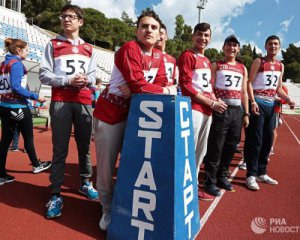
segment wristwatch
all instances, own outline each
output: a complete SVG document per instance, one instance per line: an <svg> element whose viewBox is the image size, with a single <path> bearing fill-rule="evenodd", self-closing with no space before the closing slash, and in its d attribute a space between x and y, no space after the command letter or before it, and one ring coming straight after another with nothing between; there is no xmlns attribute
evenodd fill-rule
<svg viewBox="0 0 300 240"><path fill-rule="evenodd" d="M245 113L244 112L243 117L246 116L250 116L250 113Z"/></svg>

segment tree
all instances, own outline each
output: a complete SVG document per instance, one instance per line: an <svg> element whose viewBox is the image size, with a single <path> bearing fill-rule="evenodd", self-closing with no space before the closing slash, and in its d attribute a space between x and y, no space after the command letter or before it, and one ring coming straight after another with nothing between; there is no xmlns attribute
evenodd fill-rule
<svg viewBox="0 0 300 240"><path fill-rule="evenodd" d="M211 62L219 60L221 60L223 55L221 51L220 53L217 49L213 48L208 48L210 49L206 49L204 53L204 54Z"/></svg>
<svg viewBox="0 0 300 240"><path fill-rule="evenodd" d="M256 47L254 46L252 53L252 58L253 60L259 57L261 57L261 54L258 54L256 51Z"/></svg>
<svg viewBox="0 0 300 240"><path fill-rule="evenodd" d="M121 17L122 21L128 25L129 26L133 27L134 25L134 23L131 17L130 19L128 15L125 11L123 11Z"/></svg>
<svg viewBox="0 0 300 240"><path fill-rule="evenodd" d="M65 5L70 3L72 1L66 0L25 0L25 1L22 6L21 10L25 15L28 18L34 23L42 28L55 32L59 32L60 30L60 24L59 15L61 8Z"/></svg>
<svg viewBox="0 0 300 240"><path fill-rule="evenodd" d="M178 15L176 16L176 20L175 24L176 24L175 30L175 34L174 38L176 39L180 39L184 31L184 19L182 15Z"/></svg>
<svg viewBox="0 0 300 240"><path fill-rule="evenodd" d="M295 82L300 83L300 47L296 47L294 44L290 44L286 51L282 51L283 62L285 66L284 80L285 79L291 79Z"/></svg>
<svg viewBox="0 0 300 240"><path fill-rule="evenodd" d="M295 62L287 64L285 67L284 79L290 79L294 82L296 83L300 83L300 63L295 61Z"/></svg>
<svg viewBox="0 0 300 240"><path fill-rule="evenodd" d="M184 41L188 42L192 42L192 28L189 26L185 24L184 27L183 32L181 36L181 39Z"/></svg>
<svg viewBox="0 0 300 240"><path fill-rule="evenodd" d="M237 57L237 60L243 63L247 69L249 73L251 66L251 65L253 61L252 57L249 55L239 55L241 56Z"/></svg>
<svg viewBox="0 0 300 240"><path fill-rule="evenodd" d="M247 55L251 57L252 59L252 52L251 45L249 44L247 45L243 45L240 50L240 53L243 57L243 55Z"/></svg>
<svg viewBox="0 0 300 240"><path fill-rule="evenodd" d="M286 51L282 51L283 63L286 65L290 63L296 62L300 63L300 47L296 47L294 44L290 44Z"/></svg>
<svg viewBox="0 0 300 240"><path fill-rule="evenodd" d="M84 10L83 8L84 14L84 18L85 24L81 27L81 31L80 34L83 39L88 42L92 44L96 44L97 40L101 40L101 39L104 33L105 34L107 26L107 19L104 14L94 9L90 8L85 8Z"/></svg>

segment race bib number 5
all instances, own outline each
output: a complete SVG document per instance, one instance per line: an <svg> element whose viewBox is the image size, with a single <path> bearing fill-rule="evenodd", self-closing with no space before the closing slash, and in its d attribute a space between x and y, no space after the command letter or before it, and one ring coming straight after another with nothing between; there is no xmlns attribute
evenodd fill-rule
<svg viewBox="0 0 300 240"><path fill-rule="evenodd" d="M192 80L193 78L193 85L198 91L205 92L212 92L212 87L210 82L211 80L211 73L210 69L196 69L193 73Z"/></svg>

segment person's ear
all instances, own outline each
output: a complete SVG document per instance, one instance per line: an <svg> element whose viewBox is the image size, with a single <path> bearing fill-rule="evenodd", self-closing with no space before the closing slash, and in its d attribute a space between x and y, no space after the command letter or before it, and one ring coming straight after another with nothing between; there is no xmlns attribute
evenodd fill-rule
<svg viewBox="0 0 300 240"><path fill-rule="evenodd" d="M80 26L82 26L84 24L84 20L83 19L79 19Z"/></svg>
<svg viewBox="0 0 300 240"><path fill-rule="evenodd" d="M17 48L16 51L19 56L22 52L22 49L21 48Z"/></svg>

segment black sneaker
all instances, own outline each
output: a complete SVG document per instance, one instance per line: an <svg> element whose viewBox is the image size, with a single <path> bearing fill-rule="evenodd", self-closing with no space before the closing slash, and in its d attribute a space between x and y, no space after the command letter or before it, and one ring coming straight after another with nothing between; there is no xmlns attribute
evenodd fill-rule
<svg viewBox="0 0 300 240"><path fill-rule="evenodd" d="M218 179L217 186L220 188L224 189L228 191L233 191L233 187L230 183L227 178L222 178L224 179Z"/></svg>
<svg viewBox="0 0 300 240"><path fill-rule="evenodd" d="M51 161L47 161L45 162L39 161L39 166L35 167L33 167L33 173L36 173L34 174L42 172L50 168L50 167L52 163Z"/></svg>
<svg viewBox="0 0 300 240"><path fill-rule="evenodd" d="M215 184L213 184L206 186L205 184L204 188L204 192L205 192L213 196L220 196L221 194L220 190L217 188Z"/></svg>
<svg viewBox="0 0 300 240"><path fill-rule="evenodd" d="M229 177L231 176L232 172L230 169L227 169L225 172L226 176Z"/></svg>
<svg viewBox="0 0 300 240"><path fill-rule="evenodd" d="M9 183L14 181L15 179L15 177L10 175L6 174L6 176L2 178L1 176L0 179L0 185L3 185L5 183Z"/></svg>
<svg viewBox="0 0 300 240"><path fill-rule="evenodd" d="M235 152L236 153L242 154L244 152L242 150L236 149Z"/></svg>

